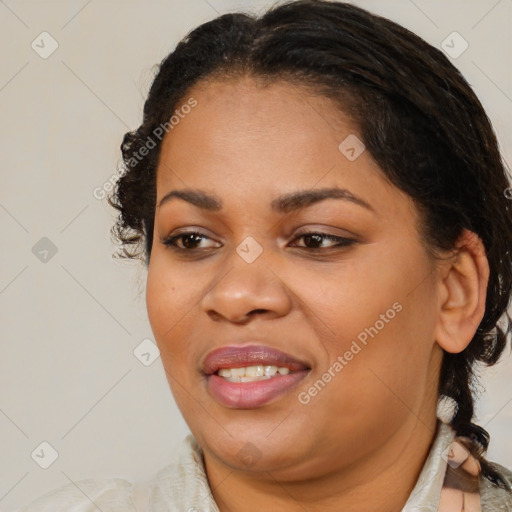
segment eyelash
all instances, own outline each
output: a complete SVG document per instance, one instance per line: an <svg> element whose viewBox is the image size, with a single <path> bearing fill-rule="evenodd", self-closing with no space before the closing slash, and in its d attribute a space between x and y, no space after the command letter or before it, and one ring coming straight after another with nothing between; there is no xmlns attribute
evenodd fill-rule
<svg viewBox="0 0 512 512"><path fill-rule="evenodd" d="M311 251L322 251L350 246L357 242L356 240L338 236L326 234L321 232L311 231L298 234L293 241L307 236L311 236L315 235L320 237L338 243L331 247L317 247L313 248L303 247L299 247L299 249L305 249ZM169 247L171 250L184 253L191 253L200 250L201 248L196 248L188 249L176 246L177 240L187 236L195 236L207 239L209 239L209 237L197 231L190 231L188 232L183 232L177 235L171 237L165 238L162 242L165 246ZM210 248L202 248L206 249Z"/></svg>

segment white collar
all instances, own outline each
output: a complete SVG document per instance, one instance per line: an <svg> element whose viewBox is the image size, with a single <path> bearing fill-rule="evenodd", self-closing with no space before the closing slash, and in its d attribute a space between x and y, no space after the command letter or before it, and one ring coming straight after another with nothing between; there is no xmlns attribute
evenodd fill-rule
<svg viewBox="0 0 512 512"><path fill-rule="evenodd" d="M455 437L455 433L449 425L438 421L437 428L437 433L428 456L423 467L415 486L401 512L437 512L439 507L440 495L445 473L446 465L446 454L448 453L449 447Z"/></svg>

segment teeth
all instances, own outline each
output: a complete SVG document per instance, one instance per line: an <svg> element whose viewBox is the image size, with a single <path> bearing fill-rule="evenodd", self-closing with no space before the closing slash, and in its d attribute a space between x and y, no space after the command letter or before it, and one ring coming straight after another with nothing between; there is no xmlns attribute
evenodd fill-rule
<svg viewBox="0 0 512 512"><path fill-rule="evenodd" d="M273 377L277 372L278 370L277 366L266 366L265 365L264 370L265 375Z"/></svg>
<svg viewBox="0 0 512 512"><path fill-rule="evenodd" d="M238 368L221 369L218 371L218 375L231 382L249 382L269 379L278 373L281 375L286 375L290 373L290 369L285 367L278 367L274 365L257 365Z"/></svg>
<svg viewBox="0 0 512 512"><path fill-rule="evenodd" d="M262 380L267 380L271 378L270 376L260 376L256 377L241 377L239 381L237 379L233 379L230 381L237 382L252 382Z"/></svg>
<svg viewBox="0 0 512 512"><path fill-rule="evenodd" d="M234 377L241 377L245 376L245 368L232 368L231 371L231 376Z"/></svg>
<svg viewBox="0 0 512 512"><path fill-rule="evenodd" d="M262 365L257 365L259 366L250 366L245 369L245 376L248 377L259 377L264 375L264 369Z"/></svg>

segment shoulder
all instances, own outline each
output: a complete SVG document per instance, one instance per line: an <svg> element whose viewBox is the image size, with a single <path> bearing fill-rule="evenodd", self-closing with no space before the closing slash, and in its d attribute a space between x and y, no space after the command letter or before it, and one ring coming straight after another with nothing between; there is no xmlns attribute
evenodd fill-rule
<svg viewBox="0 0 512 512"><path fill-rule="evenodd" d="M102 510L102 512L138 512L131 498L133 485L129 482L121 478L112 478L108 479L85 479L64 485L41 496L27 505L12 512L70 512L88 512L92 510Z"/></svg>
<svg viewBox="0 0 512 512"><path fill-rule="evenodd" d="M185 510L192 509L191 504L197 503L204 510L219 512L213 499L205 471L201 449L190 433L182 442L174 461L155 472L149 480L133 483L121 478L97 479L85 479L67 484L43 495L23 508L10 512L98 512L139 512L151 510Z"/></svg>
<svg viewBox="0 0 512 512"><path fill-rule="evenodd" d="M505 489L485 478L481 488L482 509L483 511L512 512L512 471L497 463L488 463L502 478L509 488Z"/></svg>

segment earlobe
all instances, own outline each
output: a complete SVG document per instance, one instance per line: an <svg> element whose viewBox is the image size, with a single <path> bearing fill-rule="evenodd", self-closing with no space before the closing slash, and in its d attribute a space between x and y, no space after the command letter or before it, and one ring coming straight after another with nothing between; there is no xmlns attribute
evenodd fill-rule
<svg viewBox="0 0 512 512"><path fill-rule="evenodd" d="M454 256L441 263L438 286L439 291L438 296L439 303L438 320L435 332L435 338L437 342L446 352L459 353L467 347L472 339L484 315L488 281L489 277L489 267L484 245L479 237L465 228L457 242Z"/></svg>

